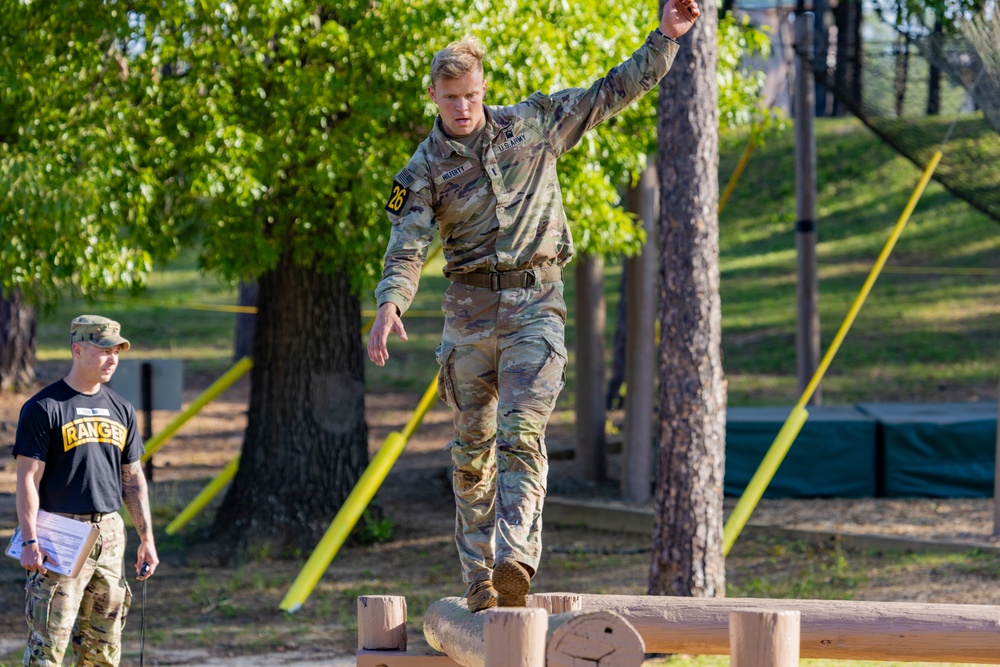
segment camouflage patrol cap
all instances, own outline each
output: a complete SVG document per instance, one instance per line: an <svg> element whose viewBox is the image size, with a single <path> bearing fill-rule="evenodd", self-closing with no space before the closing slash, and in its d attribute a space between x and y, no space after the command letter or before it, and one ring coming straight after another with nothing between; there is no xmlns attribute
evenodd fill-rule
<svg viewBox="0 0 1000 667"><path fill-rule="evenodd" d="M87 342L99 347L106 348L121 345L124 351L130 348L130 342L120 335L120 324L110 319L94 315L81 315L73 320L71 324L71 343L78 343Z"/></svg>

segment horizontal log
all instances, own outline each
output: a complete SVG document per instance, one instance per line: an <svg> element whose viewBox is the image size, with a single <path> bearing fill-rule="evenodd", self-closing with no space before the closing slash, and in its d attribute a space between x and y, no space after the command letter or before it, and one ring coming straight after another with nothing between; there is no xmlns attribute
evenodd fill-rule
<svg viewBox="0 0 1000 667"><path fill-rule="evenodd" d="M800 634L801 646L800 657L848 660L914 661L1000 664L1000 606L859 601L729 598L716 599L661 596L587 595L580 595L582 611L612 611L628 621L641 634L647 653L729 654L729 614L734 611L761 609L798 611L801 616Z"/></svg>
<svg viewBox="0 0 1000 667"><path fill-rule="evenodd" d="M575 667L637 667L641 662L645 650L639 633L619 615L611 611L596 610L567 612L548 616L546 659L549 665L571 665ZM450 596L432 603L424 614L423 634L431 648L442 652L464 667L485 667L484 621L495 611L490 610L473 614L469 612L464 599Z"/></svg>
<svg viewBox="0 0 1000 667"><path fill-rule="evenodd" d="M356 667L462 667L448 656L441 654L429 654L399 651L377 650L357 650Z"/></svg>

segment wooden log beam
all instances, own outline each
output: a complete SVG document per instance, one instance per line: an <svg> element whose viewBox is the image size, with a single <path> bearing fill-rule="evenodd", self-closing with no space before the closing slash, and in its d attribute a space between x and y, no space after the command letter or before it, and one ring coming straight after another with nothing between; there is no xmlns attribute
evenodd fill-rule
<svg viewBox="0 0 1000 667"><path fill-rule="evenodd" d="M1000 664L1000 607L981 605L935 604L896 602L732 598L722 599L644 596L580 595L582 611L609 611L617 614L638 630L649 653L729 654L729 614L735 611L762 609L798 611L801 615L800 636L800 654L801 658Z"/></svg>
<svg viewBox="0 0 1000 667"><path fill-rule="evenodd" d="M545 652L547 664L551 667L639 667L645 651L639 632L617 613L598 610L588 612L574 611L547 616L547 624ZM462 667L486 667L486 650L484 638L484 622L503 608L471 614L462 598L450 597L431 603L424 615L423 635L433 649L443 652Z"/></svg>

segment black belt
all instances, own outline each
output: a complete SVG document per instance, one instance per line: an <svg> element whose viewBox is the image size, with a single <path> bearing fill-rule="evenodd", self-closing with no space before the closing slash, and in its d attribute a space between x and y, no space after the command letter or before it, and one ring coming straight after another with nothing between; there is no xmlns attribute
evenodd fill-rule
<svg viewBox="0 0 1000 667"><path fill-rule="evenodd" d="M104 513L98 512L78 514L57 512L51 512L53 514L77 520L93 523L100 523L102 519L111 513L106 512Z"/></svg>
<svg viewBox="0 0 1000 667"><path fill-rule="evenodd" d="M554 282L562 280L562 268L557 266L552 266L539 269L497 272L449 273L445 276L452 282L498 291L513 288L526 288L538 284Z"/></svg>

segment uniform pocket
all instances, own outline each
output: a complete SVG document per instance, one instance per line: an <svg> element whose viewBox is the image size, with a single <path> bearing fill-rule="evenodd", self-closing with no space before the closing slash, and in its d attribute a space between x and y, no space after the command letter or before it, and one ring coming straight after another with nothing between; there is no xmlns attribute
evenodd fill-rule
<svg viewBox="0 0 1000 667"><path fill-rule="evenodd" d="M505 353L505 371L514 378L515 390L551 409L565 384L566 353L564 345L547 337L539 337L522 342L515 348Z"/></svg>
<svg viewBox="0 0 1000 667"><path fill-rule="evenodd" d="M33 631L41 632L48 626L52 604L59 587L59 582L46 577L37 572L32 572L28 577L25 585L26 599L25 613L28 625Z"/></svg>
<svg viewBox="0 0 1000 667"><path fill-rule="evenodd" d="M450 407L454 409L458 406L455 398L454 385L454 345L450 343L442 342L438 347L435 354L436 359L440 367L437 388L439 398Z"/></svg>

